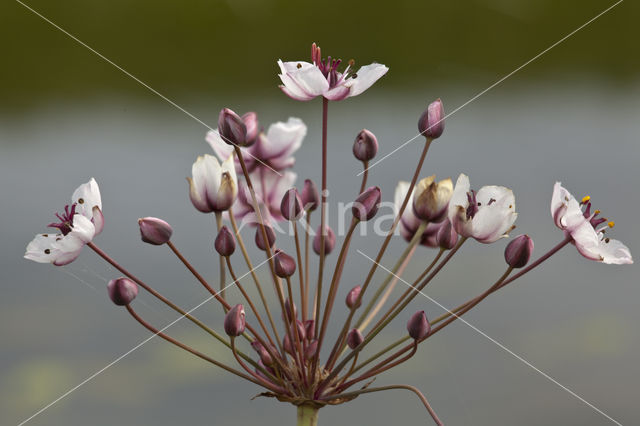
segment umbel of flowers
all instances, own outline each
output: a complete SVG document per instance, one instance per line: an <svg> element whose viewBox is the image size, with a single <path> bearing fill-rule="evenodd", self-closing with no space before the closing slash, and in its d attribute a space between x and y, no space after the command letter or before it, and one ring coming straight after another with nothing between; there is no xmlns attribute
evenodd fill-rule
<svg viewBox="0 0 640 426"><path fill-rule="evenodd" d="M327 132L329 103L362 94L389 70L386 66L374 63L355 70L353 61L343 68L340 59L323 58L319 47L312 45L311 61L278 62L283 92L298 102L322 97L321 191L309 178L296 189L295 158L308 129L297 117L269 125L265 133L253 111L240 116L227 107L220 112L218 128L205 135L215 154L198 157L188 178L189 200L199 212L214 215L218 227L211 244L219 261L219 283L211 283L186 259L172 241L173 228L160 218L148 217L139 219L140 236L145 243L168 247L226 313L223 324L207 324L154 289L94 243L104 226L100 191L94 178L77 188L63 213L56 214L59 222L48 224L56 231L38 235L28 245L25 257L38 262L64 266L77 258L85 245L123 274L107 283L108 295L115 305L123 306L132 317L152 333L210 363L263 389L261 395L298 406L298 425L317 425L318 410L325 406L345 403L363 394L395 389L409 390L418 397L435 423L443 424L423 394L413 386L398 384L371 386L376 377L415 356L419 346L489 296L534 269L565 246L572 245L587 259L610 264L632 264L630 249L608 235L615 223L602 217L600 210L593 210L590 196L579 201L557 182L551 196L551 218L561 232L558 243L531 262L534 245L528 234L515 237L504 247L505 269L482 293L435 319L424 311L406 312L407 307L470 239L488 245L509 237L517 217L514 193L506 187L489 185L474 189L465 173L455 180L420 176L430 145L443 135L445 114L441 100L430 103L418 119L418 129L424 139L415 169L408 182L398 182L395 194L395 217L370 267L353 288L345 288L341 279L355 230L375 218L383 196L378 186L369 186L369 163L377 154L379 141L371 131L364 129L355 136L353 154L363 167L359 194L354 194L351 222L337 250L338 239L327 223ZM220 342L219 351L230 350L236 363L229 363L226 356L202 352L179 341L142 318L133 307L140 287ZM380 283L373 278L396 231L409 243ZM395 319L406 322L406 334L380 351L373 343L377 335ZM394 301L391 297L393 288L414 256L419 264L427 265L418 276L405 278L412 284ZM275 230L285 223L290 230L296 252L288 253L279 248ZM250 238L262 254L260 259L251 258L245 231L253 232ZM254 271L264 263L269 270L269 282L262 282ZM334 309L347 310L347 319L341 323L332 322ZM417 250L418 245L433 249L432 260ZM224 292L230 286L238 287L241 297ZM276 304L268 304L266 292L275 292ZM239 282L246 275L252 276L250 286ZM335 340L327 340L329 326L334 329ZM337 298L340 289L347 293L344 303ZM311 223L318 209L320 218L315 227ZM337 252L329 268L329 255ZM240 260L246 267L236 272ZM250 224L242 234L240 225Z"/></svg>

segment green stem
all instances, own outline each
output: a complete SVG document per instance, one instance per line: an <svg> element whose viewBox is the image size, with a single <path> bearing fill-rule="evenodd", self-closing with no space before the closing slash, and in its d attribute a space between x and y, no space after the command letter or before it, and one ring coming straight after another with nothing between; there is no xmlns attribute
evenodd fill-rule
<svg viewBox="0 0 640 426"><path fill-rule="evenodd" d="M316 406L308 405L298 405L297 408L297 426L317 426L318 422L318 414L319 410Z"/></svg>

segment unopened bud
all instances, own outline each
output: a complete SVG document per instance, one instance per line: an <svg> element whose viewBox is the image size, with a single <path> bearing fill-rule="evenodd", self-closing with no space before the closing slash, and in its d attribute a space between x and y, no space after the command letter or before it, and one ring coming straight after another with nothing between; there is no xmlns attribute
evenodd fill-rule
<svg viewBox="0 0 640 426"><path fill-rule="evenodd" d="M166 221L153 217L138 218L138 222L142 241L154 245L161 245L167 243L170 239L173 231L171 226Z"/></svg>
<svg viewBox="0 0 640 426"><path fill-rule="evenodd" d="M219 231L214 243L215 250L222 256L226 257L230 256L234 253L236 246L234 235L230 231L226 225L221 227L220 231Z"/></svg>
<svg viewBox="0 0 640 426"><path fill-rule="evenodd" d="M443 180L439 182L435 182L435 175L423 179L418 182L415 189L413 203L413 209L416 216L420 219L434 223L442 221L445 217L448 211L448 205L453 193L453 184L450 178Z"/></svg>
<svg viewBox="0 0 640 426"><path fill-rule="evenodd" d="M285 311L287 315L287 322L290 322L297 318L297 308L294 302L293 305L288 298L285 301L284 305L285 307ZM283 312L282 318L285 319L284 314Z"/></svg>
<svg viewBox="0 0 640 426"><path fill-rule="evenodd" d="M305 359L309 360L311 359L316 355L318 347L318 341L316 340L312 340L307 346L305 350Z"/></svg>
<svg viewBox="0 0 640 426"><path fill-rule="evenodd" d="M438 246L443 249L448 250L452 249L457 243L458 239L458 235L456 231L452 225L449 219L447 217L441 224L439 229L438 229L436 238Z"/></svg>
<svg viewBox="0 0 640 426"><path fill-rule="evenodd" d="M374 186L367 189L357 197L352 208L352 214L358 219L362 221L368 220L374 217L378 210L381 198L381 192L379 187Z"/></svg>
<svg viewBox="0 0 640 426"><path fill-rule="evenodd" d="M308 211L315 211L320 203L320 198L317 187L310 179L306 179L303 187L301 195L301 199L304 209Z"/></svg>
<svg viewBox="0 0 640 426"><path fill-rule="evenodd" d="M298 320L296 320L295 326L297 329L297 334L300 339L300 340L304 340L306 337L306 332L305 327L302 321ZM295 336L296 331L292 329L292 332Z"/></svg>
<svg viewBox="0 0 640 426"><path fill-rule="evenodd" d="M515 268L522 268L527 264L534 249L534 242L528 235L524 234L514 238L506 247L504 255L505 256L505 260L510 267Z"/></svg>
<svg viewBox="0 0 640 426"><path fill-rule="evenodd" d="M359 132L354 142L353 149L353 153L356 158L361 161L365 162L369 161L374 158L377 153L378 149L378 143L376 138L374 134L368 130L364 129Z"/></svg>
<svg viewBox="0 0 640 426"><path fill-rule="evenodd" d="M300 219L303 215L303 205L300 197L296 188L292 188L286 191L282 199L280 209L283 217L288 220L294 221Z"/></svg>
<svg viewBox="0 0 640 426"><path fill-rule="evenodd" d="M358 285L351 289L347 295L346 299L345 301L348 308L353 309L354 307L359 308L361 304L361 300L356 307L355 305L358 300L359 296L361 292L361 286Z"/></svg>
<svg viewBox="0 0 640 426"><path fill-rule="evenodd" d="M325 255L330 254L333 250L335 246L336 242L336 238L334 233L332 229L327 225L325 225L325 229L324 250ZM316 254L320 255L322 251L321 248L321 232L319 226L313 242L313 249Z"/></svg>
<svg viewBox="0 0 640 426"><path fill-rule="evenodd" d="M295 356L295 349L292 344L291 340L288 333L285 333L284 337L283 338L283 347L285 351L293 356Z"/></svg>
<svg viewBox="0 0 640 426"><path fill-rule="evenodd" d="M113 303L119 306L124 306L130 304L134 300L138 293L138 285L130 279L122 277L114 280L110 280L107 285L108 294Z"/></svg>
<svg viewBox="0 0 640 426"><path fill-rule="evenodd" d="M262 360L258 360L258 365L263 369L273 376L274 374L275 376L275 371L270 367L265 365ZM271 382L271 379L267 376L258 368L255 369L256 374L266 381Z"/></svg>
<svg viewBox="0 0 640 426"><path fill-rule="evenodd" d="M293 258L282 251L278 251L274 257L274 262L275 272L277 276L281 278L285 278L289 277L295 273L296 269L296 264Z"/></svg>
<svg viewBox="0 0 640 426"><path fill-rule="evenodd" d="M256 226L255 242L257 246L261 250L266 251L266 244L264 243L264 239L261 225ZM273 248L276 238L275 232L271 226L265 224L264 227L266 232L269 245L270 248Z"/></svg>
<svg viewBox="0 0 640 426"><path fill-rule="evenodd" d="M246 145L244 146L249 146L254 144L259 133L259 125L256 112L249 112L242 115L242 120L246 127Z"/></svg>
<svg viewBox="0 0 640 426"><path fill-rule="evenodd" d="M224 327L226 334L232 337L236 337L240 335L244 332L245 328L245 312L244 308L242 304L237 304L230 310L227 313L224 320Z"/></svg>
<svg viewBox="0 0 640 426"><path fill-rule="evenodd" d="M347 335L347 345L352 349L354 349L360 345L364 340L364 338L360 331L357 328L351 329Z"/></svg>
<svg viewBox="0 0 640 426"><path fill-rule="evenodd" d="M419 311L412 315L407 324L407 329L409 336L415 340L419 340L425 337L429 333L431 328L424 311Z"/></svg>
<svg viewBox="0 0 640 426"><path fill-rule="evenodd" d="M260 359L264 365L269 366L273 365L274 361L273 357L271 355L267 349L258 341L256 340L251 343L252 348L256 351L260 358Z"/></svg>
<svg viewBox="0 0 640 426"><path fill-rule="evenodd" d="M420 133L427 138L435 139L441 136L444 130L444 115L445 117L442 101L439 99L431 103L419 118L418 127Z"/></svg>
<svg viewBox="0 0 640 426"><path fill-rule="evenodd" d="M247 146L247 128L242 118L233 111L228 108L225 108L220 111L218 122L218 131L223 141L230 145L241 146Z"/></svg>
<svg viewBox="0 0 640 426"><path fill-rule="evenodd" d="M312 319L311 319L304 321L305 331L305 332L307 339L311 340L313 338L315 331L315 321Z"/></svg>

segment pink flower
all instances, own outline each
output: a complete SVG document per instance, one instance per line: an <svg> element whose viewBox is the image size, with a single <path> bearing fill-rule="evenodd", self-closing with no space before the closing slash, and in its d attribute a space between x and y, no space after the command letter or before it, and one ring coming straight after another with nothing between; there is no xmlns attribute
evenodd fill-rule
<svg viewBox="0 0 640 426"><path fill-rule="evenodd" d="M287 171L280 175L264 167L259 167L249 174L255 190L261 213L265 223L273 225L277 222L286 220L282 215L280 207L282 199L287 191L295 186L295 181L297 177L296 173ZM236 202L233 207L234 216L241 219L245 223L256 225L260 222L254 211L252 198L245 181L240 181L238 195Z"/></svg>
<svg viewBox="0 0 640 426"><path fill-rule="evenodd" d="M585 197L580 204L566 189L562 187L560 182L555 183L551 203L551 213L557 227L564 231L565 235L570 236L573 243L581 254L588 259L610 264L632 264L633 260L629 249L619 241L605 237L606 230L615 226L613 221L606 223L607 219L599 217L600 211L596 210L592 215L590 197ZM601 223L605 225L598 228ZM581 210L584 205L586 210Z"/></svg>
<svg viewBox="0 0 640 426"><path fill-rule="evenodd" d="M387 66L381 64L373 63L362 67L356 72L352 71L353 61L349 64L343 72L337 71L342 60L329 58L322 59L321 50L314 42L311 53L312 63L301 61L284 62L278 60L280 71L279 77L283 83L280 87L284 93L293 99L303 101L307 101L321 95L327 99L336 101L361 94L370 87L389 70Z"/></svg>
<svg viewBox="0 0 640 426"><path fill-rule="evenodd" d="M61 222L48 224L49 227L57 228L60 232L55 234L39 234L28 244L24 258L40 263L51 263L57 266L61 266L70 263L78 257L84 245L92 241L94 237L100 233L104 226L104 218L101 211L102 206L100 191L95 179L91 178L89 182L79 186L72 195L72 204L65 206L64 213L55 215Z"/></svg>

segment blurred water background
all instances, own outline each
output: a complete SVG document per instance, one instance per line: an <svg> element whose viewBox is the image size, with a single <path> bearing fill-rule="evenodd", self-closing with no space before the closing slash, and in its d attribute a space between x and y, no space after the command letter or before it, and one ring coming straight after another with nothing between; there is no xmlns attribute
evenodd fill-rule
<svg viewBox="0 0 640 426"><path fill-rule="evenodd" d="M146 246L139 241L136 218L149 215L163 217L175 227L175 242L211 280L217 276L217 262L212 253L213 220L195 210L188 201L185 179L197 155L210 152L203 138L207 129L54 28L15 1L0 4L3 63L0 72L1 289L0 306L0 424L17 424L149 336L147 332L106 298L105 281L118 275L87 250L70 266L56 268L23 260L24 247L68 200L73 189L93 175L101 185L107 227L96 243L183 307L194 306L207 296L165 248ZM310 42L319 42L326 53L365 64L377 60L390 66L390 72L363 96L330 105L329 155L331 199L351 201L359 186L359 165L351 155L352 140L363 126L378 135L381 157L415 135L417 118L428 102L440 96L449 112L612 4L604 1L565 2L535 1L392 2L190 1L35 2L28 4L214 128L220 107L257 112L263 125L295 115L307 123L310 131L296 158L299 177L319 180L320 102L299 103L288 99L277 89L276 59L307 59ZM637 257L640 229L637 225L640 94L637 3L626 1L450 118L444 136L433 145L422 174L443 177L467 173L474 185L501 184L514 188L519 214L517 231L532 235L539 255L562 238L548 214L553 183L560 179L576 196L591 195L596 207L617 223L611 236L623 240ZM624 425L640 424L638 411L640 294L636 267L590 263L569 246L539 269L486 300L466 320ZM260 391L155 338L28 423L35 425L187 425L292 424L295 408L265 399L249 400ZM425 344L411 361L376 380L376 384L407 383L420 387L447 425L604 425L613 423L466 325L457 323ZM471 242L428 288L428 295L451 308L488 287L502 273L504 241L487 246ZM321 410L321 424L354 425L422 424L426 414L414 396L397 391L363 396L351 403ZM381 186L384 199L392 200L396 181L409 178L422 144L416 140L371 170L370 183ZM338 299L360 281L371 263L354 249L374 257L382 238L371 235L355 240ZM171 334L232 363L230 356L183 320L170 329ZM177 317L143 293L135 303L143 316L160 327ZM421 248L404 276L415 277L435 253ZM221 325L221 312L212 302L197 310L198 318ZM383 333L379 347L403 334L405 317ZM406 244L398 237L382 262L390 268ZM433 318L443 310L422 297L406 313L422 308ZM346 316L340 303L334 316L336 325ZM283 237L278 245L291 249Z"/></svg>

